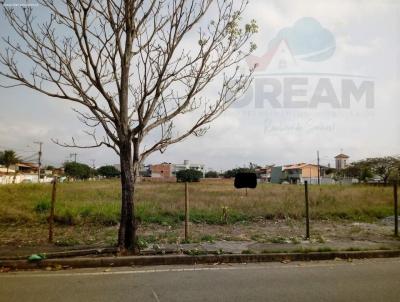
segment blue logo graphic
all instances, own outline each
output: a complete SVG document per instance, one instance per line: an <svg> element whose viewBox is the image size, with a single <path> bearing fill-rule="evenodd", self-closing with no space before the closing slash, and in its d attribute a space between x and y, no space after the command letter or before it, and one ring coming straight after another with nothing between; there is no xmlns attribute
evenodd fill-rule
<svg viewBox="0 0 400 302"><path fill-rule="evenodd" d="M276 49L282 41L286 41L286 42L294 57L298 59L309 61L322 61L328 59L335 53L336 43L334 35L328 30L322 27L318 20L308 17L297 20L292 27L287 27L280 30L274 39L270 40L268 50Z"/></svg>
<svg viewBox="0 0 400 302"><path fill-rule="evenodd" d="M250 55L246 60L249 67L252 68L256 66L255 71L273 70L277 70L287 69L296 65L296 62L302 61L311 62L317 62L327 60L334 54L336 47L336 41L334 35L328 30L321 26L319 22L313 18L305 17L295 22L293 26L281 29L275 37L269 42L267 51L260 57Z"/></svg>

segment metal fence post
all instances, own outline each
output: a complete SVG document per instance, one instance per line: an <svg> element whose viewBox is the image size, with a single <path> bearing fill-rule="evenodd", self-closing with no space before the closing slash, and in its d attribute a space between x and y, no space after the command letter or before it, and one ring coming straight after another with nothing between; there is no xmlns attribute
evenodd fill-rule
<svg viewBox="0 0 400 302"><path fill-rule="evenodd" d="M185 241L188 241L189 235L189 197L188 182L185 182Z"/></svg>
<svg viewBox="0 0 400 302"><path fill-rule="evenodd" d="M309 239L310 237L309 220L309 206L308 189L308 182L306 181L304 182L305 188L305 199L306 217L306 239Z"/></svg>
<svg viewBox="0 0 400 302"><path fill-rule="evenodd" d="M394 224L395 228L394 233L395 236L398 236L398 193L397 195L398 180L396 179L393 186L394 198Z"/></svg>
<svg viewBox="0 0 400 302"><path fill-rule="evenodd" d="M52 192L51 203L49 221L49 234L48 239L49 243L52 243L53 241L53 235L54 217L54 212L56 197L56 191L57 179L55 176L52 182Z"/></svg>

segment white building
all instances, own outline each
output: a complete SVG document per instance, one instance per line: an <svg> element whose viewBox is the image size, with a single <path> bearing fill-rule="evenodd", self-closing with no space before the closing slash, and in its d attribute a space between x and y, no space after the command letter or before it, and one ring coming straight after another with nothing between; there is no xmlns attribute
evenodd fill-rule
<svg viewBox="0 0 400 302"><path fill-rule="evenodd" d="M205 177L205 166L204 164L192 163L191 164L189 160L184 160L183 164L172 164L172 174L175 175L179 171L189 169L193 169L199 171L203 173L203 177Z"/></svg>
<svg viewBox="0 0 400 302"><path fill-rule="evenodd" d="M348 166L348 162L349 156L346 155L342 153L336 156L335 157L335 166L336 170L339 170L344 169Z"/></svg>

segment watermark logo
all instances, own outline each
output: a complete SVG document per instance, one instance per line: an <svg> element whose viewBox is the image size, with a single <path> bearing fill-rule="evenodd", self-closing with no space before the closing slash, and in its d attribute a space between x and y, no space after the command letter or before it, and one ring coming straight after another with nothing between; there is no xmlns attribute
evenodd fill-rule
<svg viewBox="0 0 400 302"><path fill-rule="evenodd" d="M334 54L336 47L336 42L333 34L328 30L322 27L319 22L312 18L303 18L295 22L294 26L281 29L275 37L269 42L267 52L261 57L252 56L247 59L249 66L257 65L256 70L261 71L267 69L269 65L278 65L277 67L281 69L291 67L287 65L295 64L296 60L301 60L314 62L327 60Z"/></svg>
<svg viewBox="0 0 400 302"><path fill-rule="evenodd" d="M320 22L313 18L306 17L298 20L291 26L281 29L269 43L266 52L261 56L249 56L246 62L249 68L255 67L254 80L246 95L235 104L234 108L241 108L253 105L256 108L310 109L318 108L343 109L350 108L354 105L370 109L374 107L375 89L374 79L368 75L351 74L341 70L334 70L330 61L334 56L337 48L335 36L330 30L322 26Z"/></svg>
<svg viewBox="0 0 400 302"><path fill-rule="evenodd" d="M39 5L38 3L34 2L31 3L30 1L22 0L12 1L0 0L0 5L2 5L5 7L18 7L27 8L38 7Z"/></svg>

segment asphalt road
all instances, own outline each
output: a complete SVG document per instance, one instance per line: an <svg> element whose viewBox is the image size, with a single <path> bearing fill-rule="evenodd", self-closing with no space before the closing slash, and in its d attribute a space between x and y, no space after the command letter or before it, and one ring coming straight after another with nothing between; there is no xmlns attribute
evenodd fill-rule
<svg viewBox="0 0 400 302"><path fill-rule="evenodd" d="M400 259L353 260L353 262L339 261L278 263L198 266L165 266L136 268L88 269L71 270L52 272L45 271L6 273L0 274L0 301L55 301L59 302L68 301L207 301L349 301L375 301L396 302L400 301Z"/></svg>

